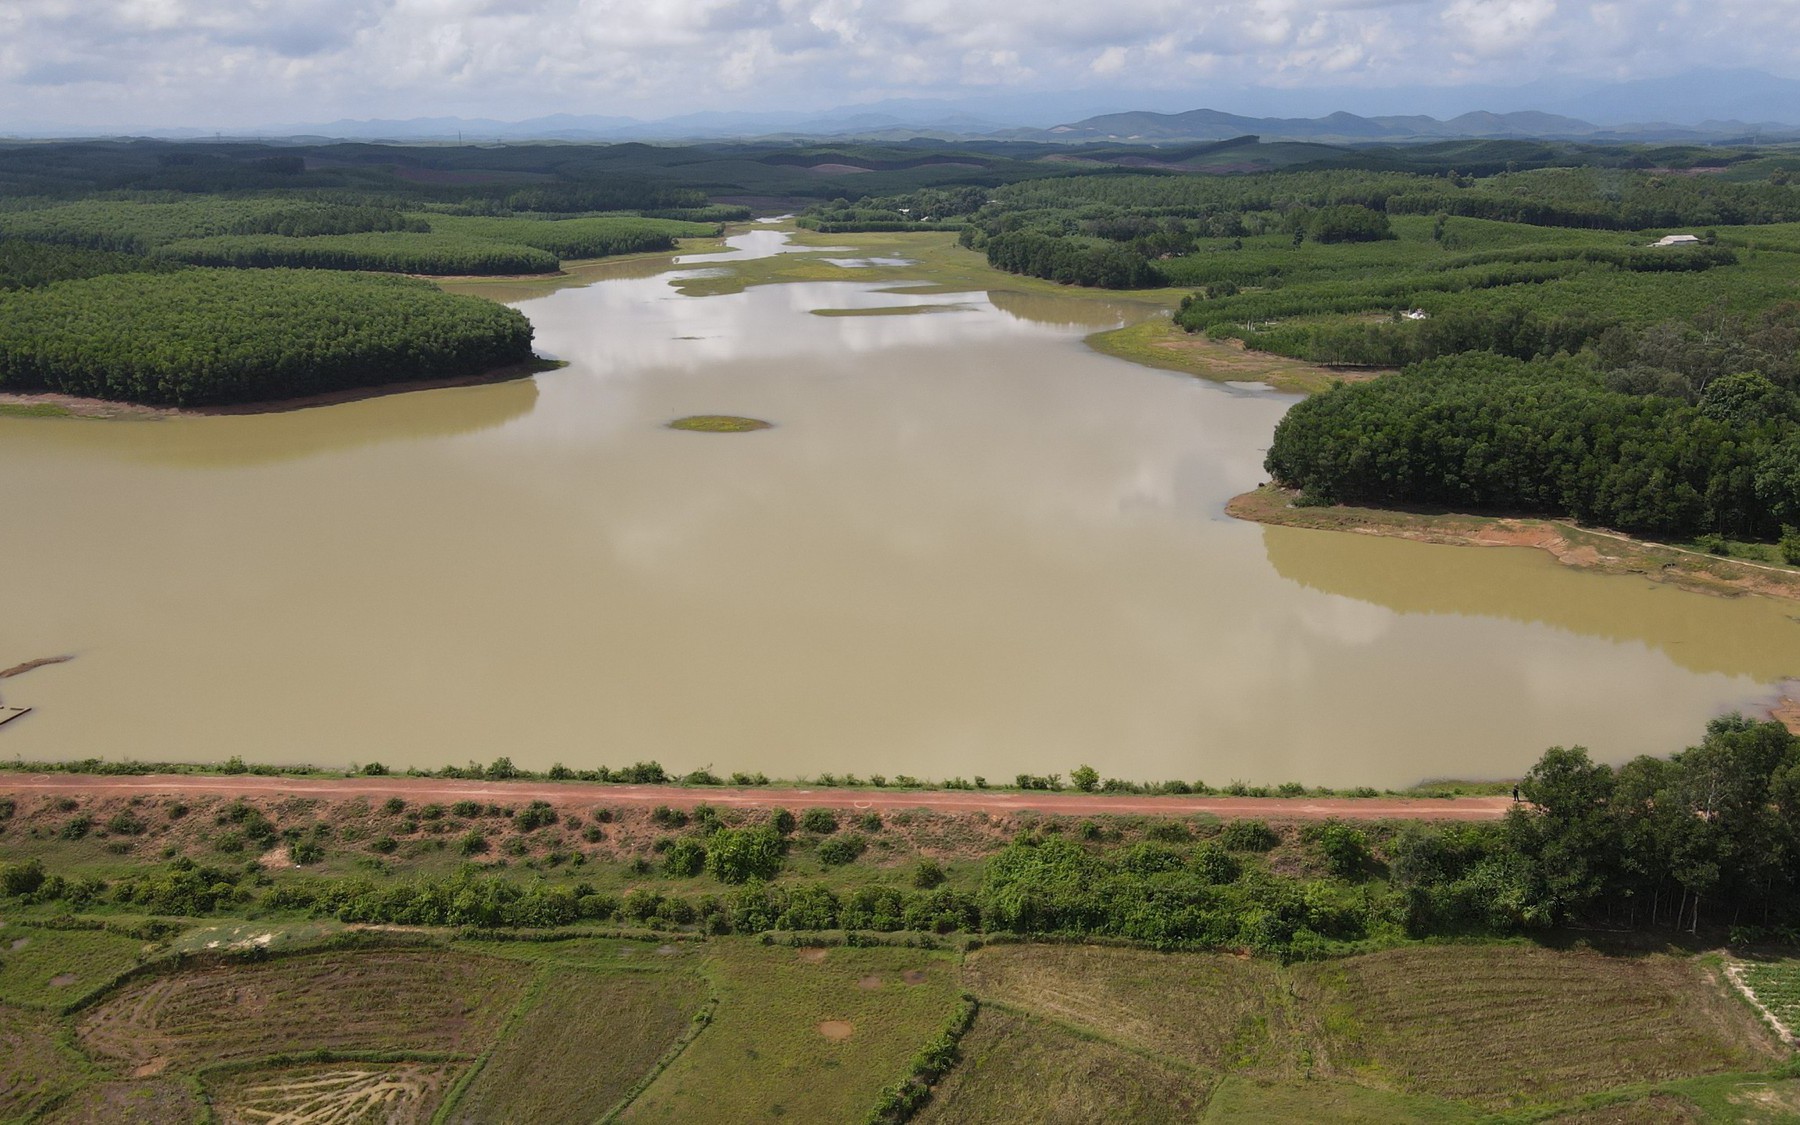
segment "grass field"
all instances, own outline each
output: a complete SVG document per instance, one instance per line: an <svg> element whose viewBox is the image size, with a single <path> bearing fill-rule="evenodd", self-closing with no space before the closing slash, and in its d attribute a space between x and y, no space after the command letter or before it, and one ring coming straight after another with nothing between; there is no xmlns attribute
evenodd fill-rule
<svg viewBox="0 0 1800 1125"><path fill-rule="evenodd" d="M145 942L99 931L46 929L9 924L0 926L0 1002L62 1011L140 963L145 950Z"/></svg>
<svg viewBox="0 0 1800 1125"><path fill-rule="evenodd" d="M1319 1021L1319 1040L1332 1069L1369 1082L1494 1107L1556 1102L1633 1082L1657 1082L1714 1073L1763 1069L1777 1057L1771 1040L1695 961L1665 956L1619 957L1518 945L1402 949L1304 967L1294 974L1297 994Z"/></svg>
<svg viewBox="0 0 1800 1125"><path fill-rule="evenodd" d="M1123 1120L1146 1125L1195 1121L1205 1100L1207 1079L1183 1067L1081 1035L1034 1018L990 1006L984 1007L962 1042L963 1061L937 1089L926 1109L914 1120L931 1125L1017 1121L1053 1124Z"/></svg>
<svg viewBox="0 0 1800 1125"><path fill-rule="evenodd" d="M1216 1075L1230 1068L1249 1065L1286 1070L1283 1052L1290 1037L1280 969L1272 963L1220 954L1162 954L1142 950L1075 945L1002 945L976 951L965 960L965 986L984 1001L993 1000L1131 1049L1151 1052Z"/></svg>
<svg viewBox="0 0 1800 1125"><path fill-rule="evenodd" d="M710 949L706 969L721 1000L712 1024L621 1115L624 1122L763 1121L779 1117L802 1122L849 1122L863 1119L883 1087L907 1074L912 1055L945 1025L957 1002L955 962L947 954L900 948L836 948L810 951L722 941Z"/></svg>
<svg viewBox="0 0 1800 1125"><path fill-rule="evenodd" d="M696 977L687 974L616 971L561 970L551 973L530 1010L489 1058L449 1116L451 1122L598 1120L630 1090L688 1027L704 998L704 987Z"/></svg>
<svg viewBox="0 0 1800 1125"><path fill-rule="evenodd" d="M309 1050L433 1052L474 1057L491 1043L502 1021L522 997L530 975L527 966L500 959L437 951L385 950L355 954L333 953L298 955L262 963L223 965L161 975L132 983L81 1016L76 1026L79 1044L97 1056L148 1074L172 1065L181 1068Z"/></svg>

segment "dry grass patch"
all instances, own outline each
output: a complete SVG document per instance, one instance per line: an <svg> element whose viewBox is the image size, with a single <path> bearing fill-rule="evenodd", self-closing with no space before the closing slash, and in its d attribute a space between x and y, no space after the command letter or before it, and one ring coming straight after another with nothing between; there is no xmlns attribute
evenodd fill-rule
<svg viewBox="0 0 1800 1125"><path fill-rule="evenodd" d="M1000 945L980 950L968 956L964 968L965 984L975 995L1073 1026L1116 1043L1169 1057L1214 1072L1255 1063L1285 1068L1288 1022L1279 968L1269 962L1216 954L1167 954L1135 949L1073 945Z"/></svg>
<svg viewBox="0 0 1800 1125"><path fill-rule="evenodd" d="M1761 1069L1775 1056L1770 1035L1696 962L1667 956L1611 957L1587 951L1558 951L1534 947L1483 945L1402 949L1300 968L1295 974L1296 991L1321 1021L1321 1043L1333 1066L1381 1083L1494 1107L1556 1102L1630 1083L1657 1082L1704 1074Z"/></svg>
<svg viewBox="0 0 1800 1125"><path fill-rule="evenodd" d="M194 1065L313 1050L406 1051L474 1055L487 1048L510 1009L521 999L531 971L525 964L486 957L431 951L379 951L301 955L253 964L224 964L136 981L82 1016L77 1028L79 1043L94 1054L138 1067L173 1064Z"/></svg>
<svg viewBox="0 0 1800 1125"><path fill-rule="evenodd" d="M1205 1079L1185 1069L1074 1033L1028 1016L986 1006L961 1042L963 1060L940 1085L917 1121L931 1125L1009 1121L1041 1122L1050 1125L1116 1121L1147 1125L1196 1121L1206 1096Z"/></svg>
<svg viewBox="0 0 1800 1125"><path fill-rule="evenodd" d="M429 1121L462 1064L399 1063L332 1063L236 1073L207 1085L217 1120L223 1125L338 1125L353 1122L379 1122L388 1125L421 1125Z"/></svg>
<svg viewBox="0 0 1800 1125"><path fill-rule="evenodd" d="M711 1023L623 1114L627 1122L759 1121L777 1117L803 1122L862 1121L884 1086L907 1074L913 1054L943 1027L958 1003L953 959L946 954L904 948L835 948L822 963L801 962L792 950L737 942L716 942L707 968L720 1000ZM926 982L917 986L863 990L857 981L873 973L892 978L909 969L923 970ZM855 1029L849 1039L834 1042L818 1030L827 1021L846 1021Z"/></svg>
<svg viewBox="0 0 1800 1125"><path fill-rule="evenodd" d="M665 973L615 973L563 971L549 979L538 1001L494 1052L448 1118L456 1122L597 1120L613 1107L686 1030L704 1000L704 987L697 978Z"/></svg>

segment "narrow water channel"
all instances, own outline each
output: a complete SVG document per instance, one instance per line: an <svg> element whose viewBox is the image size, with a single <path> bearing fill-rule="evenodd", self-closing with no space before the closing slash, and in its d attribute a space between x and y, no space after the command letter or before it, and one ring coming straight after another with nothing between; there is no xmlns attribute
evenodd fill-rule
<svg viewBox="0 0 1800 1125"><path fill-rule="evenodd" d="M506 756L534 768L659 760L674 768L1006 778L1091 764L1118 777L1386 786L1432 777L1516 775L1550 744L1585 744L1606 759L1678 750L1720 711L1767 701L1800 667L1800 608L1576 573L1529 549L1465 549L1262 527L1224 517L1224 501L1261 481L1263 448L1291 398L1137 367L1087 351L1080 338L1115 314L1085 300L1003 293L905 294L859 277L853 257L838 281L755 286L735 295L684 296L670 282L788 247L763 230L736 241L734 256L526 299L541 351L570 363L526 382L421 392L284 414L124 421L0 417L0 666L71 652L77 659L0 682L0 700L35 711L0 730L0 754L30 758L224 759L433 766ZM736 435L671 431L671 418L722 413L767 419L774 428Z"/></svg>

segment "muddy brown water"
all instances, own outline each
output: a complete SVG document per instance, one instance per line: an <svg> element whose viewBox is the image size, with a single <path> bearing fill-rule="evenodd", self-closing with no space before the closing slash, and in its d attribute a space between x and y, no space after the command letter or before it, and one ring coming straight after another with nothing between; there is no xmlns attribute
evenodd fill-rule
<svg viewBox="0 0 1800 1125"><path fill-rule="evenodd" d="M681 296L672 273L618 277L524 301L542 351L571 365L521 382L420 392L283 414L132 421L0 418L0 666L60 652L78 657L4 682L4 702L36 709L0 732L6 756L440 765L509 756L523 767L620 765L641 759L792 777L824 772L1003 779L1090 764L1128 778L1388 786L1435 776L1516 776L1549 744L1585 744L1606 760L1679 749L1720 711L1772 702L1782 678L1800 674L1800 608L1571 572L1536 550L1454 548L1243 524L1223 515L1225 500L1261 481L1263 448L1291 397L1155 371L1091 353L1080 339L1115 314L1099 304L1039 294L894 294L850 268L845 281L763 286L728 296ZM740 414L777 423L753 434L680 433L664 423L688 414ZM921 315L816 316L900 305L931 306ZM740 258L781 248L762 231L737 247Z"/></svg>

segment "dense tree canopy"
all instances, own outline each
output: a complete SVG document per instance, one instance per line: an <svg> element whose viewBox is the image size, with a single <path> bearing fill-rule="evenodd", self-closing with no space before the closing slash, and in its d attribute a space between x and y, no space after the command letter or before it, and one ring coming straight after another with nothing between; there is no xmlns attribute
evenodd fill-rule
<svg viewBox="0 0 1800 1125"><path fill-rule="evenodd" d="M191 269L168 274L111 274L0 294L0 389L55 389L78 395L151 403L193 404L281 398L362 385L474 373L530 359L531 326L521 313L477 298L449 295L426 283L404 279L289 270L226 271Z"/></svg>

